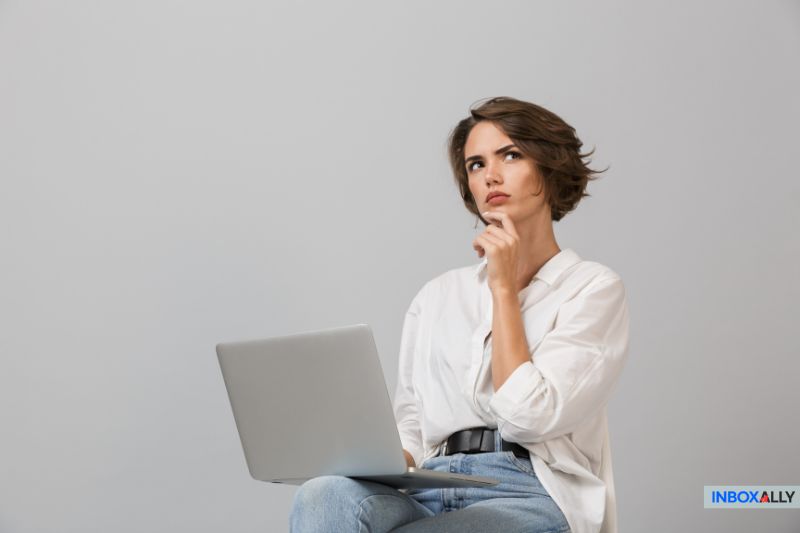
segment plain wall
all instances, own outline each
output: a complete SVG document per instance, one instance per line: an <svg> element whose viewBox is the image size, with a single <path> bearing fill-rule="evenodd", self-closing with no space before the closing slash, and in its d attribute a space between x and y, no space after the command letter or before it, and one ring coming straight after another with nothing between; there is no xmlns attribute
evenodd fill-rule
<svg viewBox="0 0 800 533"><path fill-rule="evenodd" d="M575 127L596 168L610 166L573 213L554 226L558 243L618 271L626 284L631 312L631 358L608 409L621 531L797 532L800 511L703 510L703 485L800 484L796 327L798 291L798 170L800 6L797 2L408 2L0 1L0 248L0 532L285 532L295 488L253 481L248 474L214 351L215 343L366 322L373 326L390 390L394 389L402 317L421 284L446 270L479 262L470 242L483 229L462 205L445 160L445 137L474 101L492 96L510 95L546 106Z"/></svg>

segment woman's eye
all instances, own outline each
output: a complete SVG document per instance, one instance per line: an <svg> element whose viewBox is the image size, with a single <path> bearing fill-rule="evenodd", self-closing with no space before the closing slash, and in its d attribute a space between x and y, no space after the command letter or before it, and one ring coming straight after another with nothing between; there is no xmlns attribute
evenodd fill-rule
<svg viewBox="0 0 800 533"><path fill-rule="evenodd" d="M521 154L517 152L513 151L506 152L505 156L511 155L515 155L517 159L521 158ZM475 161L466 167L468 172L472 172L474 164L480 164L480 161Z"/></svg>

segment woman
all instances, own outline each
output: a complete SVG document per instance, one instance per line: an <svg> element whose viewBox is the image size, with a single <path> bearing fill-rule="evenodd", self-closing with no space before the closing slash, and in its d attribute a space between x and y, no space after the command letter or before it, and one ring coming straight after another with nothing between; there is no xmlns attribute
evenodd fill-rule
<svg viewBox="0 0 800 533"><path fill-rule="evenodd" d="M629 320L624 286L618 274L602 264L581 259L574 250L559 248L551 225L577 206L595 172L585 165L574 129L553 113L535 104L500 96L482 104L456 126L449 139L449 159L465 206L487 226L472 243L481 263L451 270L427 282L412 300L403 325L394 409L408 465L495 478L501 482L493 487L397 490L380 484L338 476L320 476L304 483L296 495L290 519L291 531L431 532L435 531L616 533L616 508L605 407L627 359Z"/></svg>

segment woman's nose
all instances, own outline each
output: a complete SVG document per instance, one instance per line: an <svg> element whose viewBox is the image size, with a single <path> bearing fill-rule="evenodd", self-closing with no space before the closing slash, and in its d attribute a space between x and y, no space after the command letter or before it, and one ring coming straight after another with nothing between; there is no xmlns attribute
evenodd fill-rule
<svg viewBox="0 0 800 533"><path fill-rule="evenodd" d="M486 165L485 177L486 181L487 185L488 185L494 182L502 182L502 177L501 177L497 168L494 163L490 163Z"/></svg>
<svg viewBox="0 0 800 533"><path fill-rule="evenodd" d="M502 182L502 178L499 173L492 169L487 169L485 176L487 186L493 183Z"/></svg>

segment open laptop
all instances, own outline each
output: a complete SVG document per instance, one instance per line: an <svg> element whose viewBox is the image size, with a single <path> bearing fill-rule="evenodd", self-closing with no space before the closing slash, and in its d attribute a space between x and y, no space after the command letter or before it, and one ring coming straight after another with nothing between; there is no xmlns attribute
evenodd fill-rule
<svg viewBox="0 0 800 533"><path fill-rule="evenodd" d="M407 467L390 397L371 329L366 323L256 340L220 343L215 347L249 471L253 479L297 485L320 475L339 475L379 482L399 489L492 486L500 481L491 478Z"/></svg>

